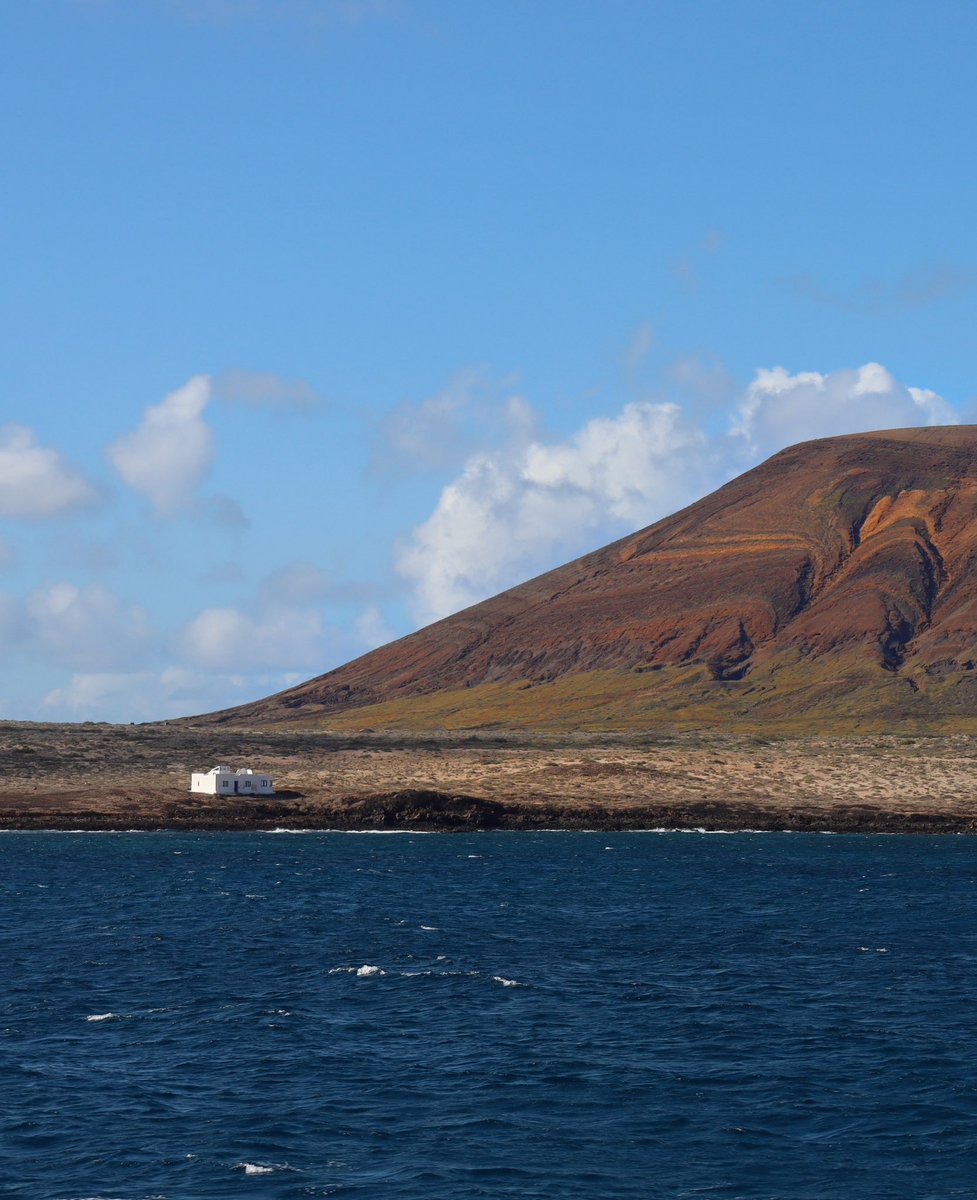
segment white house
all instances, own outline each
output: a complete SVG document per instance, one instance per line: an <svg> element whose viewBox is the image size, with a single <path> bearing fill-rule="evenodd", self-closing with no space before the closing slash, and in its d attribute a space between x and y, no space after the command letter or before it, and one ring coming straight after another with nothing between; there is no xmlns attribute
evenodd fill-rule
<svg viewBox="0 0 977 1200"><path fill-rule="evenodd" d="M250 768L241 768L236 770L226 765L218 765L203 773L192 773L190 791L196 793L217 794L270 795L275 794L271 775L255 772Z"/></svg>

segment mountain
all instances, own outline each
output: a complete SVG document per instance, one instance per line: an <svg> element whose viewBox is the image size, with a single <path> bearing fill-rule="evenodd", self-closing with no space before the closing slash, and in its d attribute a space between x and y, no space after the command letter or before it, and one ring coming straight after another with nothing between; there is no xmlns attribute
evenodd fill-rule
<svg viewBox="0 0 977 1200"><path fill-rule="evenodd" d="M693 505L647 528L276 696L196 720L241 726L454 728L481 727L640 729L721 726L740 729L849 732L868 729L977 730L977 425L887 431L816 440L788 448Z"/></svg>

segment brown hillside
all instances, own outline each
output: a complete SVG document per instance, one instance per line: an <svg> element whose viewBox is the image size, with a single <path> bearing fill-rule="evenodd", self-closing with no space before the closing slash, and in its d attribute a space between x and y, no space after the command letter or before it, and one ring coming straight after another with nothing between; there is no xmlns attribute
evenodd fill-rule
<svg viewBox="0 0 977 1200"><path fill-rule="evenodd" d="M488 725L622 728L702 726L731 721L743 728L977 728L977 426L899 430L818 440L789 448L678 514L277 696L197 720L252 726L286 723L307 727L463 727Z"/></svg>

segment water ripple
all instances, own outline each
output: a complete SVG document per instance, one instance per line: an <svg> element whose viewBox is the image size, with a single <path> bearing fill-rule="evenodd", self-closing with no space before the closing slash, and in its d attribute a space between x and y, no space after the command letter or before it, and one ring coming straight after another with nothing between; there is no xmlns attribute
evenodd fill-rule
<svg viewBox="0 0 977 1200"><path fill-rule="evenodd" d="M977 1088L969 1053L975 1033L977 843L974 839L662 834L523 834L374 837L308 833L288 838L263 835L19 835L0 840L0 1067L4 1194L34 1200L208 1200L220 1197L507 1197L832 1200L838 1197L973 1197Z"/></svg>

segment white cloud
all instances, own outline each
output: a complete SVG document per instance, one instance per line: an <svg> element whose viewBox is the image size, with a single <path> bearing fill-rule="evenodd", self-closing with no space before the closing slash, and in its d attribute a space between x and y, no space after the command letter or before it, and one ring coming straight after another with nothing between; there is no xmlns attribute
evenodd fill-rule
<svg viewBox="0 0 977 1200"><path fill-rule="evenodd" d="M158 512L168 516L194 503L194 492L208 471L213 457L212 432L202 416L211 396L210 378L199 374L155 405L148 408L138 429L120 438L106 449L108 457L128 485L149 499Z"/></svg>
<svg viewBox="0 0 977 1200"><path fill-rule="evenodd" d="M65 686L52 689L41 700L43 708L54 711L48 715L70 719L115 719L121 721L143 720L164 715L160 712L158 678L151 672L90 672L73 674Z"/></svg>
<svg viewBox="0 0 977 1200"><path fill-rule="evenodd" d="M705 469L709 456L706 436L686 421L677 405L637 402L627 405L616 417L592 419L570 439L558 443L521 442L497 452L472 456L461 475L444 489L432 517L414 530L411 541L400 549L397 568L414 587L417 613L422 620L436 619L550 566L569 554L580 553L616 532L623 533L697 496L708 479Z"/></svg>
<svg viewBox="0 0 977 1200"><path fill-rule="evenodd" d="M309 677L363 652L370 631L380 628L377 619L363 628L354 618L353 629L345 629L326 621L322 607L325 603L360 604L376 595L376 587L333 580L325 571L311 562L293 561L268 573L260 583L251 601L241 606L209 606L184 624L173 644L182 669L216 672L228 676L253 677L255 672L294 672L296 680Z"/></svg>
<svg viewBox="0 0 977 1200"><path fill-rule="evenodd" d="M443 489L432 515L415 529L398 554L398 570L412 587L414 612L422 622L439 618L673 512L771 453L800 440L856 431L956 421L956 411L934 392L904 386L880 365L870 363L856 370L791 374L782 368L760 370L740 401L727 410L728 432L709 434L674 403L628 403L616 416L592 419L570 438L556 442L516 439L503 449L471 455L461 473Z"/></svg>
<svg viewBox="0 0 977 1200"><path fill-rule="evenodd" d="M25 600L28 636L54 663L71 668L107 670L139 660L147 651L152 636L148 614L140 605L122 603L117 596L97 583L81 587L68 582L58 582L36 589Z"/></svg>
<svg viewBox="0 0 977 1200"><path fill-rule="evenodd" d="M748 442L753 457L766 456L797 441L839 434L927 424L955 423L958 419L954 409L936 393L900 384L880 363L869 363L859 368L839 370L828 374L805 372L792 375L782 367L759 370L741 402L733 430Z"/></svg>
<svg viewBox="0 0 977 1200"><path fill-rule="evenodd" d="M55 450L38 445L32 430L22 425L10 424L0 428L0 516L18 518L42 518L54 516L93 502L97 494L95 489L78 468L71 465Z"/></svg>
<svg viewBox="0 0 977 1200"><path fill-rule="evenodd" d="M201 671L174 666L157 673L149 671L83 672L74 673L62 686L52 689L42 698L41 705L47 719L80 720L84 719L123 722L158 720L213 711L275 693L302 681L306 676L284 672L271 672L255 674L222 673L211 670Z"/></svg>
<svg viewBox="0 0 977 1200"><path fill-rule="evenodd" d="M255 616L233 607L205 609L185 626L178 639L178 651L183 661L192 666L230 672L246 672L261 668L268 668L317 671L328 654L329 637L320 615L312 609L282 609Z"/></svg>

